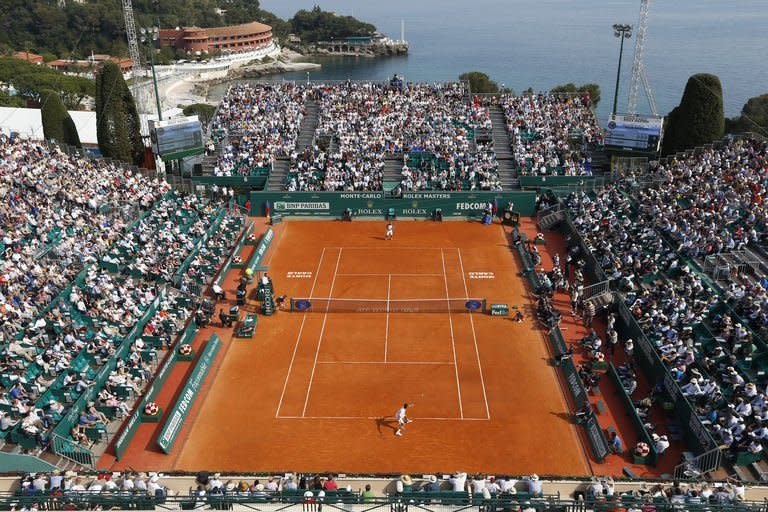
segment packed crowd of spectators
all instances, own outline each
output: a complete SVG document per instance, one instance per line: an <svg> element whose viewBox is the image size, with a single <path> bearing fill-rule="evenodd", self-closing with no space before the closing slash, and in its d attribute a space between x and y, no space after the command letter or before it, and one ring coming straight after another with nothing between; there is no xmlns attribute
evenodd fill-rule
<svg viewBox="0 0 768 512"><path fill-rule="evenodd" d="M643 483L635 490L624 492L617 492L613 478L609 477L601 478L594 476L585 493L585 499L590 501L605 502L614 501L620 498L627 503L635 503L636 507L630 506L626 510L635 511L655 510L654 504L670 504L676 507L683 507L687 505L725 505L736 504L745 500L746 489L744 484L737 480L728 478L726 482L717 483L703 482L693 482L689 483L676 481L670 485L661 483L650 485Z"/></svg>
<svg viewBox="0 0 768 512"><path fill-rule="evenodd" d="M591 109L591 104L588 94L581 96L567 96L548 93L541 93L537 95L514 96L503 95L500 102L505 114L509 136L517 164L522 174L543 175L589 175L591 171L591 163L588 156L579 149L583 147L600 142L602 135L596 118Z"/></svg>
<svg viewBox="0 0 768 512"><path fill-rule="evenodd" d="M765 142L745 140L732 142L662 163L650 176L653 185L637 188L637 177L591 194L572 194L567 201L574 224L607 277L618 284L630 312L640 326L716 441L733 458L746 455L761 456L768 439L768 381L751 358L765 345L768 296L762 280L740 280L721 290L697 269L702 256L736 250L750 243L762 242L765 226L765 211L762 201L768 146ZM688 258L699 258L693 264Z"/></svg>
<svg viewBox="0 0 768 512"><path fill-rule="evenodd" d="M333 137L338 141L339 155L343 161L364 159L370 165L356 168L352 173L352 187L358 186L362 180L363 190L380 188L384 157L388 153L392 154L423 153L431 156L433 160L446 162L444 168L437 170L404 168L401 184L405 190L476 188L479 182L496 172L495 156L489 151L479 151L474 146L474 132L479 129L491 129L489 109L468 101L466 88L463 83L425 84L408 84L402 87L373 83L347 83L320 89L320 117L317 132L317 137ZM341 189L339 180L334 175L329 190L350 190L349 185ZM370 172L373 178L366 182L365 177Z"/></svg>
<svg viewBox="0 0 768 512"><path fill-rule="evenodd" d="M0 436L27 449L47 447L52 432L75 404L81 404L68 434L71 443L88 445L100 439L111 419L129 414L131 399L137 397L151 377L155 354L153 346L127 335L142 321L140 335L174 337L191 315L188 299L167 286L207 229L224 214L220 209L195 197L170 192L167 183L146 179L114 164L67 155L54 147L0 135L0 184L3 243L0 306L2 317L2 343L0 347ZM235 239L230 232L240 225L229 216L223 216L221 236L200 247L197 256L206 258L206 269L196 257L190 262L190 274L211 277ZM128 227L130 220L114 213L127 204L136 215L146 211L141 220ZM97 373L108 363L112 370L103 386L95 389ZM88 391L89 401L77 400Z"/></svg>
<svg viewBox="0 0 768 512"><path fill-rule="evenodd" d="M329 153L316 146L300 152L295 151L291 152L291 164L285 188L289 191L310 191L381 190L383 183L383 172L385 165L383 156L379 158L362 153L342 152Z"/></svg>
<svg viewBox="0 0 768 512"><path fill-rule="evenodd" d="M288 155L294 150L305 110L304 102L307 92L305 87L286 82L271 84L238 84L230 86L218 109L215 119L211 122L210 131L218 141L229 141L222 149L213 173L218 176L250 175L257 169L270 167L275 157Z"/></svg>
<svg viewBox="0 0 768 512"><path fill-rule="evenodd" d="M21 496L36 496L53 498L58 500L51 502L57 506L52 508L56 510L76 510L80 507L75 503L71 503L74 508L68 506L68 497L74 497L76 502L78 496L105 494L139 496L143 494L150 497L159 498L173 494L161 481L162 476L154 472L149 473L128 471L117 473L106 472L88 476L71 470L63 472L57 469L50 473L41 472L24 474L21 478L19 492ZM41 510L47 509L41 506Z"/></svg>
<svg viewBox="0 0 768 512"><path fill-rule="evenodd" d="M169 283L173 281L174 275L199 240L211 226L220 211L214 204L207 202L198 196L182 196L174 192L158 202L148 215L141 220L135 227L113 246L105 261L126 269L134 275L151 275Z"/></svg>
<svg viewBox="0 0 768 512"><path fill-rule="evenodd" d="M415 158L407 159L402 171L401 185L403 190L479 190L498 191L502 190L495 153L486 145L478 145L478 150L474 152L454 152L449 159L441 158Z"/></svg>
<svg viewBox="0 0 768 512"><path fill-rule="evenodd" d="M168 186L133 173L115 164L65 154L57 148L0 135L0 218L2 222L0 294L0 315L4 331L12 336L18 333L48 305L85 264L96 261L114 241L121 239L126 226L122 218L110 214L113 206L131 202L145 210L168 190ZM50 257L40 260L39 255L47 251Z"/></svg>

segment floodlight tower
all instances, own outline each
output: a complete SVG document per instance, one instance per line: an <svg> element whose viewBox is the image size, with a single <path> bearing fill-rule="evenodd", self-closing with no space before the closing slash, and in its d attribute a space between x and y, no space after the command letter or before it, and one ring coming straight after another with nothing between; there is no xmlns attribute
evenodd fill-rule
<svg viewBox="0 0 768 512"><path fill-rule="evenodd" d="M141 134L145 141L149 141L149 129L147 120L143 113L145 103L144 100L144 89L138 78L144 75L141 61L133 11L131 0L122 0L122 2L129 53L132 61L132 92L140 119L140 128Z"/></svg>
<svg viewBox="0 0 768 512"><path fill-rule="evenodd" d="M640 13L636 31L635 48L627 112L631 114L637 114L637 95L640 84L642 82L648 101L651 112L654 116L658 116L658 113L655 100L647 78L644 63L644 54L648 25L648 12L651 0L641 0Z"/></svg>

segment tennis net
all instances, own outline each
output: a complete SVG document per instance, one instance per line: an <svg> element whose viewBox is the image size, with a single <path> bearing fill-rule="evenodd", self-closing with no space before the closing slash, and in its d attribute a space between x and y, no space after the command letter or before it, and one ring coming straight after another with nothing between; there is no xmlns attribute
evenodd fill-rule
<svg viewBox="0 0 768 512"><path fill-rule="evenodd" d="M404 299L400 300L382 299L327 298L326 298L291 298L289 310L297 312L317 312L321 313L334 312L383 313L438 313L445 312L460 313L481 312L485 310L486 300L482 298L455 298L433 299Z"/></svg>

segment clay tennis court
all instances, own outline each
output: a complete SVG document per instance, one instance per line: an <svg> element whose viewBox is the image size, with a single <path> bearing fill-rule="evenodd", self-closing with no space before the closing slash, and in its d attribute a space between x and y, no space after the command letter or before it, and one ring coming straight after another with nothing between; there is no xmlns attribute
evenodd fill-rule
<svg viewBox="0 0 768 512"><path fill-rule="evenodd" d="M277 294L305 298L313 304L310 312L282 311L271 317L260 316L254 339L228 342L207 392L164 466L179 470L276 471L336 471L353 473L482 471L488 473L583 475L591 471L554 373L542 335L528 314L529 302L519 267L501 227L464 222L395 222L395 241L384 241L384 222L290 221L280 225L267 260ZM459 306L472 297L522 307L527 316L523 324L458 307L453 311L403 313L395 312L406 300L416 309L426 307L429 299L456 299ZM378 312L336 312L323 299L360 299ZM404 437L395 437L394 411L405 401L415 404Z"/></svg>

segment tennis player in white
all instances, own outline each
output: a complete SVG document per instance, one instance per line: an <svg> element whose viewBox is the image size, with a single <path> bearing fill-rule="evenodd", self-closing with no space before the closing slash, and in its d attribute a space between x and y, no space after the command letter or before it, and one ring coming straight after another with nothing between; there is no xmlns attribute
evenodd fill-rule
<svg viewBox="0 0 768 512"><path fill-rule="evenodd" d="M402 407L395 413L395 418L398 423L398 428L394 435L398 436L402 436L403 430L407 424L412 422L413 420L409 419L407 415L407 409L415 404L404 403Z"/></svg>
<svg viewBox="0 0 768 512"><path fill-rule="evenodd" d="M391 222L388 222L386 226L385 240L393 240L394 234L394 230L393 226Z"/></svg>

